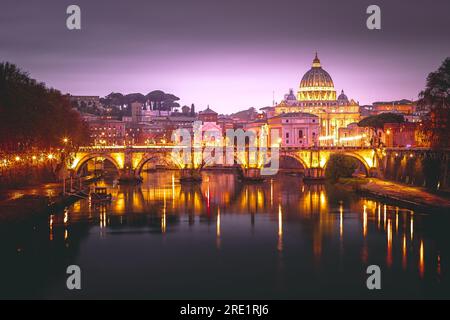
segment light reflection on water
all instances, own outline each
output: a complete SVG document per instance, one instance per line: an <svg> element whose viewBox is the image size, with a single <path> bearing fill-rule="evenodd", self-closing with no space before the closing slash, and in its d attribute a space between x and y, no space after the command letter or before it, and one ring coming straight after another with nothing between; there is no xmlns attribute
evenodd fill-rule
<svg viewBox="0 0 450 320"><path fill-rule="evenodd" d="M24 282L15 294L19 296L60 297L222 298L381 297L448 297L448 281L443 276L446 272L450 242L446 233L441 233L441 217L429 216L406 209L366 199L361 199L352 194L325 185L303 185L298 177L280 175L261 184L243 184L231 173L205 173L203 183L180 185L177 171L162 171L145 174L142 186L117 186L107 182L99 182L98 186L106 186L113 197L112 203L105 205L93 204L86 200L79 201L63 212L50 215L44 225L38 227L37 235L25 229L12 239L14 246L21 246L21 255L12 254L8 272L18 277L27 264L39 265L37 269L45 274L42 282ZM84 290L75 294L64 289L65 266L69 264L79 264L85 276ZM366 289L366 267L371 264L378 264L382 270L383 291L376 294Z"/></svg>

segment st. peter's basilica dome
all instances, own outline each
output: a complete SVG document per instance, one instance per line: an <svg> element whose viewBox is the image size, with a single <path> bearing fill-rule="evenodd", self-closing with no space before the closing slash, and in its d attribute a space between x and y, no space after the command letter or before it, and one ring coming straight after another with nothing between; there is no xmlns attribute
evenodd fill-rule
<svg viewBox="0 0 450 320"><path fill-rule="evenodd" d="M316 53L311 69L305 73L301 80L299 90L297 94L297 99L300 101L327 101L336 100L336 92L334 88L334 84L332 79L328 72L324 70L321 66L320 61Z"/></svg>

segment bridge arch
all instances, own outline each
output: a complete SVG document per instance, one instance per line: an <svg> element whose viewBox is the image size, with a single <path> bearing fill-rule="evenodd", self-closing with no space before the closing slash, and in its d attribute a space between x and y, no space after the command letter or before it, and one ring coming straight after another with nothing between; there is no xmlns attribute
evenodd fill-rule
<svg viewBox="0 0 450 320"><path fill-rule="evenodd" d="M302 158L297 156L294 154L281 154L279 155L280 169L284 169L281 166L281 161L283 158L286 159L291 159L300 164L303 169L307 169L308 167L308 166ZM270 164L270 161L267 163Z"/></svg>
<svg viewBox="0 0 450 320"><path fill-rule="evenodd" d="M282 169L281 166L281 161L283 158L286 159L290 159L294 161L301 166L301 169L308 169L309 167L305 161L300 157L295 154L291 153L280 153L278 158L280 168L278 169ZM245 169L245 166L239 158L239 156L235 154L234 157L234 166L240 170L242 170L241 171ZM262 167L267 167L271 165L271 159L270 157L263 163Z"/></svg>
<svg viewBox="0 0 450 320"><path fill-rule="evenodd" d="M172 155L169 154L164 156L165 155L157 154L145 154L142 158L137 165L135 169L135 174L139 177L145 165L146 164L151 161L159 161L157 162L162 163L165 165L170 168L175 168L179 169L181 168L179 164L173 159Z"/></svg>
<svg viewBox="0 0 450 320"><path fill-rule="evenodd" d="M340 155L350 157L357 160L363 167L365 171L366 177L369 177L370 175L370 166L365 159L365 158L357 153L351 152L338 152L336 153L332 153L328 156L324 165L323 166L324 173L325 171L329 162L329 159L334 155Z"/></svg>
<svg viewBox="0 0 450 320"><path fill-rule="evenodd" d="M77 162L75 167L73 169L76 175L79 175L79 172L82 167L90 160L98 158L102 158L107 160L111 162L114 166L119 173L121 168L118 162L114 158L107 154L95 153L92 154L89 154L85 155Z"/></svg>

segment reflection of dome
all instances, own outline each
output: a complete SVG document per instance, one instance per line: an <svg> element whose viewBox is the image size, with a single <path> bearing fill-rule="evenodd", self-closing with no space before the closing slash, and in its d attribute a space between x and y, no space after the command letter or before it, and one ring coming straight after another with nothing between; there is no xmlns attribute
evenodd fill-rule
<svg viewBox="0 0 450 320"><path fill-rule="evenodd" d="M348 98L345 94L343 90L342 90L340 95L338 97L338 101L340 102L347 103L349 102Z"/></svg>
<svg viewBox="0 0 450 320"><path fill-rule="evenodd" d="M311 69L305 73L300 83L300 87L297 96L298 100L315 100L313 101L322 100L336 100L336 94L331 76L322 68L319 60L316 53Z"/></svg>

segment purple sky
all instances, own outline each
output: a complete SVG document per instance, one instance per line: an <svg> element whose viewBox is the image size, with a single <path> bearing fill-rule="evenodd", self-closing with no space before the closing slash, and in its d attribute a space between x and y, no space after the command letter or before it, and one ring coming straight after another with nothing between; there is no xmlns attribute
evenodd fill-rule
<svg viewBox="0 0 450 320"><path fill-rule="evenodd" d="M124 1L78 0L72 1L56 0L25 1L21 0L0 0L0 60L13 62L36 78L62 91L77 95L106 95L112 91L126 93L140 92L145 94L157 88L181 97L181 104L195 103L199 111L208 104L218 112L227 113L245 108L271 105L273 90L277 102L290 87L296 90L302 76L310 67L316 49L323 66L331 75L337 91L344 89L348 96L366 105L374 101L406 98L413 99L424 86L426 75L437 68L445 57L450 56L450 0L420 1L379 1L351 0L336 1L266 0L130 0ZM78 4L82 11L82 31L68 31L65 25L66 7L70 4ZM371 31L366 28L366 7L371 4L378 4L382 11L382 31Z"/></svg>

